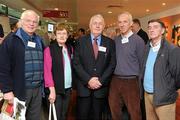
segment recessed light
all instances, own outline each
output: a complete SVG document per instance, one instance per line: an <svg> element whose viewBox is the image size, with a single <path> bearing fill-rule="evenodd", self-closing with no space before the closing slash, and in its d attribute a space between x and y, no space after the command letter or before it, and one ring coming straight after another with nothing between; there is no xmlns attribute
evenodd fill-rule
<svg viewBox="0 0 180 120"><path fill-rule="evenodd" d="M27 10L25 9L27 8L22 8L23 11Z"/></svg>
<svg viewBox="0 0 180 120"><path fill-rule="evenodd" d="M113 13L111 12L113 11L108 11L109 14Z"/></svg>
<svg viewBox="0 0 180 120"><path fill-rule="evenodd" d="M167 5L165 4L167 3L162 3L163 6Z"/></svg>
<svg viewBox="0 0 180 120"><path fill-rule="evenodd" d="M146 12L149 12L151 10L147 9L146 8Z"/></svg>
<svg viewBox="0 0 180 120"><path fill-rule="evenodd" d="M58 11L60 9L57 8L55 8L53 9Z"/></svg>

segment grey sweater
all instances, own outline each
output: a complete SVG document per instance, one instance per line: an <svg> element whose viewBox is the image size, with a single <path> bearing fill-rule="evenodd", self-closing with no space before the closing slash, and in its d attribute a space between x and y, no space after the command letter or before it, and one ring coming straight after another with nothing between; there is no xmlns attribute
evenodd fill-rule
<svg viewBox="0 0 180 120"><path fill-rule="evenodd" d="M129 76L134 75L139 76L140 72L140 66L142 63L144 51L145 45L143 40L136 34L132 34L128 39L129 39L129 42L122 44L121 39L122 41L122 39L121 35L115 38L116 50L116 56L117 62L116 67L114 73L116 75L125 76Z"/></svg>

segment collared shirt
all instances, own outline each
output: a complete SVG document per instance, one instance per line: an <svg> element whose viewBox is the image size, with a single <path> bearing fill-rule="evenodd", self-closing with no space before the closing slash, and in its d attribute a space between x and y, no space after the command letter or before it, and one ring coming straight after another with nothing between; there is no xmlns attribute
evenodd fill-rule
<svg viewBox="0 0 180 120"><path fill-rule="evenodd" d="M97 38L96 37L97 41L99 47L101 43L101 35L100 34ZM91 34L91 39L93 45L94 39L95 37Z"/></svg>
<svg viewBox="0 0 180 120"><path fill-rule="evenodd" d="M126 35L121 35L122 39L121 40L122 44L130 42L129 41L129 37L134 33L131 31Z"/></svg>
<svg viewBox="0 0 180 120"><path fill-rule="evenodd" d="M159 50L161 46L161 40L157 42L155 46L152 45L152 42L150 42L150 45L153 51L154 52L159 51Z"/></svg>
<svg viewBox="0 0 180 120"><path fill-rule="evenodd" d="M64 63L64 79L65 79L64 83L65 89L73 87L72 86L72 75L71 71L72 73L71 68L70 58L68 54L67 48L63 47L62 51L63 55Z"/></svg>
<svg viewBox="0 0 180 120"><path fill-rule="evenodd" d="M121 34L122 38L128 38L134 33L131 31L126 35L122 35Z"/></svg>

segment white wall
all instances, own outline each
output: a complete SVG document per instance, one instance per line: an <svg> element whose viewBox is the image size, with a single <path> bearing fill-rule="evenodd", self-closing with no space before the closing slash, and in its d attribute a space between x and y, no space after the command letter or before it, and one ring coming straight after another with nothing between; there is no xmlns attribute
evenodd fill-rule
<svg viewBox="0 0 180 120"><path fill-rule="evenodd" d="M154 14L140 18L142 28L146 31L147 31L147 22L152 19L158 19L164 17L170 16L178 14L180 14L180 6L164 11Z"/></svg>

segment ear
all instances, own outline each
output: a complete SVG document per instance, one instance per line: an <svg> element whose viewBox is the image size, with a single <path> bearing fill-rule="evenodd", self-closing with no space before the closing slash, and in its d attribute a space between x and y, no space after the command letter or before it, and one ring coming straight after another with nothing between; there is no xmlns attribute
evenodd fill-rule
<svg viewBox="0 0 180 120"><path fill-rule="evenodd" d="M165 28L163 28L161 32L162 36L165 32Z"/></svg>

